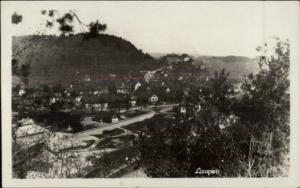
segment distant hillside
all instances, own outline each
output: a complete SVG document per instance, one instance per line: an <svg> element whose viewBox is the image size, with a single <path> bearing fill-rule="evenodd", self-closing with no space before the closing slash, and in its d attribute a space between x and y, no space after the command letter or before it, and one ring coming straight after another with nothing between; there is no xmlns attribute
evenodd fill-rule
<svg viewBox="0 0 300 188"><path fill-rule="evenodd" d="M13 53L19 53L16 58L19 62L19 64L30 64L30 71L29 80L30 84L53 83L66 83L88 79L92 82L96 80L98 81L111 79L107 76L114 74L123 76L128 75L128 72L143 69L151 69L151 67L155 68L157 62L149 55L144 53L128 41L112 35L102 34L97 37L86 40L81 34L67 37L63 36L29 36L13 37Z"/></svg>
<svg viewBox="0 0 300 188"><path fill-rule="evenodd" d="M211 74L213 74L213 72L222 70L224 67L227 72L229 71L230 72L230 76L228 76L232 79L239 79L243 78L243 75L247 75L251 73L257 73L259 69L258 62L258 58L251 58L240 56L223 56L225 57L219 56L220 57L212 56L197 56L193 58L194 60L193 64L195 65L199 65L202 61L206 67L207 71Z"/></svg>
<svg viewBox="0 0 300 188"><path fill-rule="evenodd" d="M189 55L193 58L193 63L196 67L202 63L203 62L206 68L210 75L214 75L212 74L216 71L219 71L225 68L225 70L230 72L230 76L228 76L232 79L239 79L243 78L243 75L247 75L251 73L255 73L258 72L259 68L258 63L258 58L251 58L243 56L203 56L192 54ZM157 53L151 53L152 57L158 59L162 57L167 54Z"/></svg>

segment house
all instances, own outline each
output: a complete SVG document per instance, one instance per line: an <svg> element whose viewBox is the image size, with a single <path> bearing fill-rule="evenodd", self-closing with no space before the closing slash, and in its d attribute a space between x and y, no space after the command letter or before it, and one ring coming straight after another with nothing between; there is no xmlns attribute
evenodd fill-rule
<svg viewBox="0 0 300 188"><path fill-rule="evenodd" d="M155 95L152 95L149 99L150 102L152 103L156 103L158 100L158 96L154 94Z"/></svg>
<svg viewBox="0 0 300 188"><path fill-rule="evenodd" d="M56 103L56 98L55 97L51 97L50 100L50 104L52 104Z"/></svg>
<svg viewBox="0 0 300 188"><path fill-rule="evenodd" d="M137 102L136 97L132 96L129 102L132 107L135 107Z"/></svg>
<svg viewBox="0 0 300 188"><path fill-rule="evenodd" d="M186 107L182 106L181 106L179 111L181 112L179 113L186 114L187 110Z"/></svg>
<svg viewBox="0 0 300 188"><path fill-rule="evenodd" d="M87 83L88 82L92 80L91 79L89 75L86 75L84 79Z"/></svg>
<svg viewBox="0 0 300 188"><path fill-rule="evenodd" d="M135 107L137 103L137 97L132 95L130 98L129 103L131 106L131 107Z"/></svg>
<svg viewBox="0 0 300 188"><path fill-rule="evenodd" d="M138 88L142 86L143 85L139 82L137 82L134 87L135 92Z"/></svg>
<svg viewBox="0 0 300 188"><path fill-rule="evenodd" d="M124 87L122 88L117 88L117 94L128 94L129 93L129 89Z"/></svg>
<svg viewBox="0 0 300 188"><path fill-rule="evenodd" d="M191 113L195 113L200 112L202 108L200 104L193 104L190 103L186 104L180 104L177 108L177 112L181 113L182 114Z"/></svg>
<svg viewBox="0 0 300 188"><path fill-rule="evenodd" d="M117 95L118 94L128 94L130 90L130 87L126 86L124 82L123 81L121 85L117 85L116 88Z"/></svg>
<svg viewBox="0 0 300 188"><path fill-rule="evenodd" d="M136 106L136 100L131 100L130 103L131 106L134 107Z"/></svg>
<svg viewBox="0 0 300 188"><path fill-rule="evenodd" d="M65 100L64 99L62 95L60 94L62 93L55 93L54 96L49 99L50 100L50 104L56 103L57 102Z"/></svg>
<svg viewBox="0 0 300 188"><path fill-rule="evenodd" d="M75 97L75 105L79 106L80 105L81 105L82 100L82 96L79 96Z"/></svg>
<svg viewBox="0 0 300 188"><path fill-rule="evenodd" d="M104 96L100 97L94 96L91 96L83 98L82 102L87 110L100 111L104 111L108 110L108 107L107 98L103 97Z"/></svg>
<svg viewBox="0 0 300 188"><path fill-rule="evenodd" d="M76 88L74 87L73 86L74 90L78 91L80 95L84 96L93 95L95 90L95 87L93 86L87 86L81 87L83 86L77 86Z"/></svg>
<svg viewBox="0 0 300 188"><path fill-rule="evenodd" d="M108 103L102 103L102 110L107 110L108 108Z"/></svg>
<svg viewBox="0 0 300 188"><path fill-rule="evenodd" d="M113 115L111 121L113 123L117 123L119 120L119 118L115 115Z"/></svg>
<svg viewBox="0 0 300 188"><path fill-rule="evenodd" d="M21 96L22 96L26 93L25 90L21 88L18 92L18 95Z"/></svg>
<svg viewBox="0 0 300 188"><path fill-rule="evenodd" d="M200 112L201 110L202 109L200 104L196 105L195 105L193 110L195 111L193 112Z"/></svg>
<svg viewBox="0 0 300 188"><path fill-rule="evenodd" d="M108 110L108 103L85 103L85 108L89 110L100 111L104 111Z"/></svg>
<svg viewBox="0 0 300 188"><path fill-rule="evenodd" d="M93 109L96 110L101 109L102 104L100 103L95 103L93 104L92 105Z"/></svg>
<svg viewBox="0 0 300 188"><path fill-rule="evenodd" d="M88 87L87 86L83 88L80 88L80 90L79 94L82 95L89 95L98 96L108 94L109 92L108 88L104 87L105 88L92 86Z"/></svg>
<svg viewBox="0 0 300 188"><path fill-rule="evenodd" d="M108 106L108 103L96 103L91 106L96 110L107 110Z"/></svg>

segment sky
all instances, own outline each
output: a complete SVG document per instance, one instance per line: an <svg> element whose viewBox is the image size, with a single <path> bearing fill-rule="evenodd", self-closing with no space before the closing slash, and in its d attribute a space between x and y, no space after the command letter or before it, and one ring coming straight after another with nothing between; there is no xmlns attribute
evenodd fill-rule
<svg viewBox="0 0 300 188"><path fill-rule="evenodd" d="M12 3L8 4L10 11L23 15L23 22L12 28L13 35L25 35L32 34L38 31L43 31L45 27L40 23L45 23L45 19L40 12L44 9L54 9L62 13L70 9L75 10L82 22L89 23L98 19L101 23L106 23L108 27L106 33L122 37L130 41L138 48L148 53L181 53L222 56L231 55L254 57L257 56L256 47L272 36L278 36L284 39L293 39L297 30L293 29L297 24L294 23L298 20L298 10L299 6L298 2L267 2L263 1L249 2L236 2L232 1L224 2L201 2L191 1L187 2L175 1L165 1L161 2L155 1L140 2L136 1L124 2L119 1L115 2L75 2L25 2ZM49 34L58 34L57 29L45 32Z"/></svg>

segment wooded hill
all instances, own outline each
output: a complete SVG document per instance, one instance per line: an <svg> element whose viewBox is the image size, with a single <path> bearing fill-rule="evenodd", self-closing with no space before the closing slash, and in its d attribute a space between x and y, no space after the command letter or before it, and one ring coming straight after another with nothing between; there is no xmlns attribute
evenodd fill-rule
<svg viewBox="0 0 300 188"><path fill-rule="evenodd" d="M37 84L46 84L60 83L62 84L76 81L89 80L92 82L96 80L107 80L114 79L114 77L127 76L131 72L135 72L138 70L149 69L153 69L158 66L158 62L149 55L144 53L127 40L111 35L103 34L99 35L94 38L85 39L83 34L77 34L79 35L67 36L51 36L41 35L13 37L13 54L18 54L13 58L17 59L19 65L24 64L29 64L30 66L29 83L34 85Z"/></svg>

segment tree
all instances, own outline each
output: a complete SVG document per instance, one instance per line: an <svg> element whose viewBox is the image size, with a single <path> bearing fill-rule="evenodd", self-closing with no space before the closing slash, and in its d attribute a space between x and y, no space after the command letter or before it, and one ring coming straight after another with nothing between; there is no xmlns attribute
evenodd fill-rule
<svg viewBox="0 0 300 188"><path fill-rule="evenodd" d="M214 74L214 77L210 79L210 83L209 81L210 86L208 87L209 91L209 96L205 98L212 104L216 107L217 107L219 111L224 112L228 111L230 109L231 101L233 100L229 99L229 95L233 93L231 93L232 89L232 85L228 80L229 72L226 73L224 68L219 72L216 71Z"/></svg>
<svg viewBox="0 0 300 188"><path fill-rule="evenodd" d="M101 24L98 20L95 22L91 22L88 26L89 32L86 33L85 36L86 39L93 38L94 38L100 34L100 33L105 31L107 27L107 25L105 24Z"/></svg>
<svg viewBox="0 0 300 188"><path fill-rule="evenodd" d="M137 147L141 152L141 162L148 176L157 177L194 177L196 168L209 169L219 169L221 173L216 176L235 177L273 177L286 176L288 172L289 130L289 47L288 41L283 42L277 39L276 45L273 52L269 58L264 53L260 59L259 63L261 68L258 74L254 75L249 75L242 87L244 91L243 98L240 100L226 97L232 85L227 81L227 75L223 69L220 73L216 73L214 78L203 89L201 93L189 91L184 100L189 101L204 102L201 112L196 114L190 118L174 122L163 117L155 118L151 121L144 122L148 126L145 132L141 134L137 143ZM228 118L227 111L232 112L240 118L236 121L227 121L228 126L222 129L219 127L221 119ZM267 47L268 43L263 46Z"/></svg>
<svg viewBox="0 0 300 188"><path fill-rule="evenodd" d="M71 35L75 32L74 29L75 19L81 28L85 28L86 31L82 31L85 35L85 39L86 39L98 36L101 32L103 32L107 29L107 25L105 24L100 23L99 20L94 21L96 22L91 22L88 24L83 23L80 19L76 12L71 10L66 13L62 16L60 16L59 12L56 10L43 10L42 9L41 14L47 17L48 17L48 19L46 23L46 27L51 28L54 26L55 22L59 24L59 29L62 35L66 36L67 35Z"/></svg>
<svg viewBox="0 0 300 188"><path fill-rule="evenodd" d="M289 115L289 67L290 63L289 56L290 51L289 48L289 41L281 41L277 38L275 48L273 52L267 52L272 54L268 57L265 53L261 56L259 61L260 69L259 73L256 75L250 74L246 80L242 87L245 93L244 97L242 102L250 108L249 110L254 113L249 119L250 121L253 117L255 121L280 121L276 123L284 122ZM268 43L264 44L264 49L260 47L256 50L261 51L265 51L268 47Z"/></svg>
<svg viewBox="0 0 300 188"><path fill-rule="evenodd" d="M23 19L22 15L20 15L15 12L12 16L12 23L15 24L20 24L18 23L22 22L22 17Z"/></svg>
<svg viewBox="0 0 300 188"><path fill-rule="evenodd" d="M67 14L63 14L65 15L61 17L56 20L59 24L59 30L60 30L62 35L69 35L73 33L74 32L73 29L73 24L72 26L73 18L74 16L70 13L65 13ZM47 25L51 25L50 22L47 22Z"/></svg>
<svg viewBox="0 0 300 188"><path fill-rule="evenodd" d="M259 169L259 173L263 176L286 175L286 169L287 155L289 151L289 130L290 100L289 87L290 83L289 78L289 71L290 61L289 57L290 53L290 48L289 41L282 41L278 38L275 38L275 45L274 47L267 43L265 43L263 47L256 48L259 52L263 52L259 60L260 70L257 75L249 75L248 78L242 86L245 92L243 99L241 102L247 108L239 112L243 122L251 122L252 129L256 130L252 136L258 141L254 143L258 153L257 159L260 160L260 164L253 164L263 166Z"/></svg>

